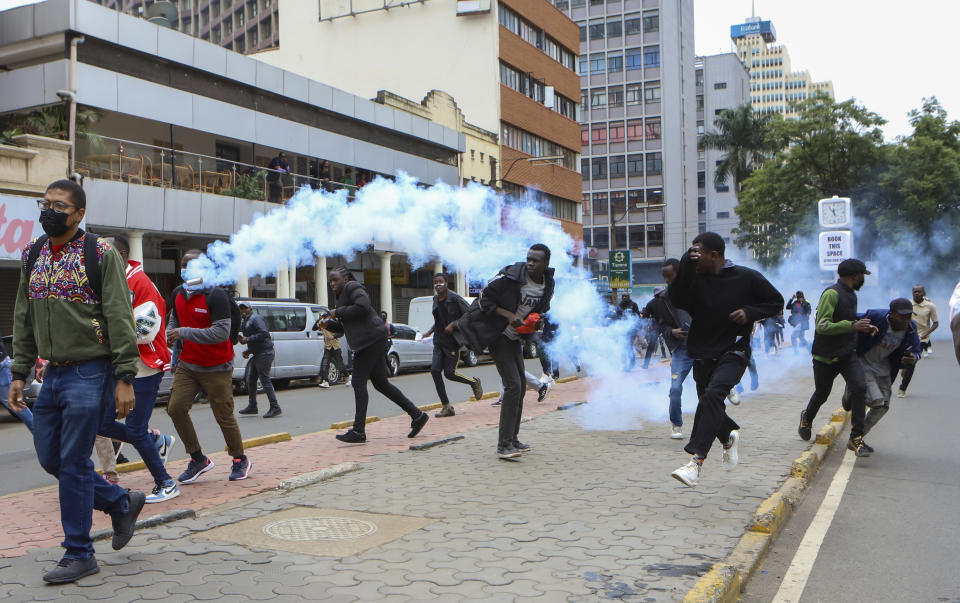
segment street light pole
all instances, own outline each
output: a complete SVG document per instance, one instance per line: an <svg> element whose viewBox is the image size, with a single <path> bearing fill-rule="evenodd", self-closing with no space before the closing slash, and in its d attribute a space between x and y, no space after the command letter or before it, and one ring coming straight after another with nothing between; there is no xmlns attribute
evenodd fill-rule
<svg viewBox="0 0 960 603"><path fill-rule="evenodd" d="M533 163L543 161L550 161L563 159L563 155L556 155L554 156L532 157L520 157L513 160L507 170L496 182L501 187L506 177L517 163L524 160Z"/></svg>

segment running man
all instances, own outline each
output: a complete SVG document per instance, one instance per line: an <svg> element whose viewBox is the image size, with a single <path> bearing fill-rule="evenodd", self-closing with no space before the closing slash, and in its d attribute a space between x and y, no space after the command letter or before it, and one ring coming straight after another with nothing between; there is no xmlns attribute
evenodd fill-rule
<svg viewBox="0 0 960 603"><path fill-rule="evenodd" d="M927 298L924 286L916 284L912 291L913 302L912 306L914 318L917 326L921 347L925 356L931 355L933 351L930 335L939 327L937 309L934 303ZM916 367L916 363L905 365L902 370L901 381L896 397L906 398L906 391L912 379Z"/></svg>
<svg viewBox="0 0 960 603"><path fill-rule="evenodd" d="M777 315L784 303L781 295L758 271L735 265L724 257L725 243L718 233L706 232L698 235L680 261L679 272L668 288L668 294L675 307L685 310L691 315L692 321L687 338L687 353L694 361L693 372L699 399L690 439L684 450L692 455L690 462L674 471L671 476L692 488L697 484L705 460L715 438L723 445L722 461L726 470L737 466L740 428L726 413L724 400L742 378L752 354L751 334L754 321Z"/></svg>
<svg viewBox="0 0 960 603"><path fill-rule="evenodd" d="M805 350L808 345L805 334L809 329L809 319L812 312L810 303L806 300L803 292L798 290L784 308L790 312L788 322L793 328L791 338L794 354L798 354L801 345Z"/></svg>
<svg viewBox="0 0 960 603"><path fill-rule="evenodd" d="M455 292L449 291L446 274L438 273L433 276L433 283L436 294L433 299L433 310L434 324L423 337L433 336L433 351L431 373L442 407L435 417L450 417L456 415L447 395L443 378L470 386L476 401L483 397L483 389L479 378L467 376L458 372L461 346L453 336L457 321L468 311L468 303Z"/></svg>
<svg viewBox="0 0 960 603"><path fill-rule="evenodd" d="M798 432L802 440L810 440L812 431L812 421L832 390L833 383L838 375L842 375L849 393L843 404L844 409L851 412L851 431L847 447L858 456L870 456L870 448L863 443L866 387L863 368L856 354L857 333L876 334L877 328L867 318L857 319L857 292L864 284L864 276L870 274L863 261L851 258L842 261L838 266L838 281L822 293L817 308L815 334L812 349L815 390L806 408L802 411Z"/></svg>

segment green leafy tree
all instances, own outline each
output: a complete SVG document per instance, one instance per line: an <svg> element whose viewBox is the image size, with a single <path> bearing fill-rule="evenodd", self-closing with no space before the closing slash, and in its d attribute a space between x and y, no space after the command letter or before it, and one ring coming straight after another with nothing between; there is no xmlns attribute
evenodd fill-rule
<svg viewBox="0 0 960 603"><path fill-rule="evenodd" d="M739 107L722 111L716 118L714 122L715 131L706 133L701 139L700 144L701 148L717 150L726 153L717 165L714 180L715 185L720 186L729 180L738 197L742 186L753 170L760 167L763 163L765 154L771 151L767 137L767 128L770 118L755 113L749 103Z"/></svg>
<svg viewBox="0 0 960 603"><path fill-rule="evenodd" d="M58 138L65 140L69 139L69 113L67 107L63 104L48 106L23 114L14 114L0 118L0 142L11 143L14 135L26 134ZM101 113L93 108L78 105L76 117L76 133L78 139L86 139L93 149L103 147L103 139L92 131L92 126L101 118Z"/></svg>

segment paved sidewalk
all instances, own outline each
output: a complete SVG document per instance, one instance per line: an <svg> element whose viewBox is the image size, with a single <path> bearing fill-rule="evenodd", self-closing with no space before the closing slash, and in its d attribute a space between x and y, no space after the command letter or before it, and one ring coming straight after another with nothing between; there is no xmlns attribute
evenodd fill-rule
<svg viewBox="0 0 960 603"><path fill-rule="evenodd" d="M431 420L421 441L464 432L465 439L420 452L406 452L408 422L404 416L369 425L370 444L344 447L325 432L251 450L256 478L242 484L227 484L225 466L194 486L186 486L177 504L202 511L197 518L139 532L123 551L113 552L104 542L98 545L101 573L64 587L41 587L40 575L60 558L59 534L51 538L48 517L29 508L40 503L57 519L55 491L4 498L4 524L23 521L12 509L31 512L31 522L46 521L46 532L7 551L20 556L0 560L0 596L12 601L56 599L133 601L141 598L171 601L223 598L231 600L511 600L584 601L610 597L633 601L679 600L700 576L732 549L757 506L788 476L792 460L809 445L795 435L797 415L811 389L804 370L776 382L778 394L753 394L731 412L743 426L742 464L732 473L721 469L718 448L707 461L697 490L684 488L668 474L687 460L680 441L667 439L667 424L650 424L637 431L583 431L577 413L590 413L590 404L562 412L548 412L560 404L583 399L589 380L560 385L542 405L528 400L520 439L536 447L519 462L498 461L493 455L497 411L486 401L464 405L455 419ZM237 486L247 495L272 488L283 478L349 460L367 461L360 471L286 493L267 492L241 499ZM664 375L665 366L631 376L638 381ZM347 535L346 540L302 540L323 536Z"/></svg>

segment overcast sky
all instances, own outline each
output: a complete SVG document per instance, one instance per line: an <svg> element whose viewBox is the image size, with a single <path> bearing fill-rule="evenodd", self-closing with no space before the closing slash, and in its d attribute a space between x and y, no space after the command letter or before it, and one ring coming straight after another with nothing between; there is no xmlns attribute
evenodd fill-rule
<svg viewBox="0 0 960 603"><path fill-rule="evenodd" d="M777 42L786 45L794 69L807 69L814 81L832 80L837 100L853 98L889 121L884 129L887 139L912 132L905 113L920 106L923 97L936 95L952 119L960 120L960 77L956 66L960 57L960 0L756 0L756 15L772 22L777 34ZM695 0L695 34L697 55L729 52L732 47L729 35L730 25L743 22L751 13L751 0Z"/></svg>

